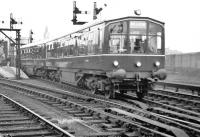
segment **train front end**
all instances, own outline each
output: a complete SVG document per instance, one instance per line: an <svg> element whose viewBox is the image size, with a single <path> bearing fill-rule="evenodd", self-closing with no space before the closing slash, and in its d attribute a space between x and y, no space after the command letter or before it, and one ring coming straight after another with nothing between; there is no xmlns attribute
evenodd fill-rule
<svg viewBox="0 0 200 137"><path fill-rule="evenodd" d="M114 97L115 92L125 93L129 91L135 92L140 100L144 97L147 92L157 80L162 80L166 79L166 72L164 68L165 62L164 27L164 23L150 18L142 17L129 18L108 22L106 27L105 40L108 46L107 49L109 49L109 54L102 56L104 63L104 67L109 66L106 70L111 70L106 72L111 82L112 87L107 88L109 98L110 97Z"/></svg>

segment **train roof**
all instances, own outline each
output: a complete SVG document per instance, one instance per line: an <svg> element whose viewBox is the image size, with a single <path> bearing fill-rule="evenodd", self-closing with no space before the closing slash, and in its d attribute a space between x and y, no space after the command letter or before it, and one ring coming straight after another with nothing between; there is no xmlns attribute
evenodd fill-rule
<svg viewBox="0 0 200 137"><path fill-rule="evenodd" d="M145 20L150 20L154 22L156 22L161 25L164 25L165 23L161 21L151 18L147 17L133 16L128 16L124 17L112 19L109 19L101 21L95 21L91 22L88 26L88 24L84 25L81 29L78 29L78 30L71 33L67 34L68 35L75 33L81 30L83 30L89 27L93 27L93 26L101 24L115 21L120 20L125 20L126 18L126 20L130 19Z"/></svg>
<svg viewBox="0 0 200 137"><path fill-rule="evenodd" d="M151 18L147 17L135 16L127 16L125 17L118 18L112 19L108 19L101 21L97 21L95 20L89 24L82 25L81 28L78 29L72 32L65 35L63 35L59 37L49 39L45 40L43 40L36 42L25 45L24 45L20 48L34 47L32 46L39 45L44 44L44 43L53 41L59 39L60 39L66 36L77 32L93 26L105 23L107 23L119 20L123 20L127 19L126 20L130 19L145 20L150 20L154 22L156 22L161 25L164 25L165 23L161 21Z"/></svg>
<svg viewBox="0 0 200 137"><path fill-rule="evenodd" d="M151 20L160 24L164 25L165 23L161 21L148 17L134 16L127 16L125 17L124 17L113 19L106 20L105 22L111 22L117 20L130 19L132 18L140 20Z"/></svg>
<svg viewBox="0 0 200 137"><path fill-rule="evenodd" d="M24 45L21 46L21 49L31 47L38 45L43 44L47 42L52 40L53 39L49 40L43 40L32 43L31 43Z"/></svg>

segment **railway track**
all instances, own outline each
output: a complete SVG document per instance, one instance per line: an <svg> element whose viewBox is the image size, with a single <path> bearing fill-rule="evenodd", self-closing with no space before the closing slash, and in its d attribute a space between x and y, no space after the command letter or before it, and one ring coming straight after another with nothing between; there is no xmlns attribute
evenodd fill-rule
<svg viewBox="0 0 200 137"><path fill-rule="evenodd" d="M193 137L198 137L200 136L199 132L200 128L200 115L199 110L200 108L197 102L198 102L199 96L194 96L195 95L189 94L187 94L186 91L181 93L180 92L164 90L158 89L160 90L154 90L149 92L147 96L144 98L143 102L145 102L150 105L147 109L148 112L151 113L157 117L161 117L166 118L172 121L174 121L169 124L173 124L173 122L177 122L177 126L185 131ZM129 96L135 96L135 94ZM193 95L194 97L194 99L193 100Z"/></svg>
<svg viewBox="0 0 200 137"><path fill-rule="evenodd" d="M70 134L49 121L40 116L26 107L10 98L2 94L0 94L0 136L5 137L32 137L30 136L39 137L43 136L54 137L72 137L74 136Z"/></svg>
<svg viewBox="0 0 200 137"><path fill-rule="evenodd" d="M188 95L200 96L200 87L199 85L189 84L178 83L162 82L157 82L156 86L157 90L158 88L164 90L169 90L173 91L177 93L184 93Z"/></svg>
<svg viewBox="0 0 200 137"><path fill-rule="evenodd" d="M162 117L178 122L185 131L188 132L188 130L193 131L189 133L191 136L195 136L199 137L200 136L199 132L200 128L200 104L199 99L200 101L199 92L199 87L192 87L190 84L188 88L187 85L183 85L178 84L176 90L166 90L166 84L163 90L159 88L155 90L150 91L146 97L145 96L144 102L148 103L151 106L146 110L148 111ZM193 90L191 91L187 92L187 89L197 89L198 89L195 96ZM178 92L179 87L184 88L186 88L183 92ZM173 88L177 85L173 84ZM172 85L172 84L173 83L169 84Z"/></svg>
<svg viewBox="0 0 200 137"><path fill-rule="evenodd" d="M186 94L173 92L169 91L161 90L155 90L148 93L148 99L151 100L155 100L162 103L167 104L174 106L176 106L183 109L188 110L195 112L200 113L200 97L198 96L194 96Z"/></svg>
<svg viewBox="0 0 200 137"><path fill-rule="evenodd" d="M149 100L154 100L162 104L171 105L169 106L174 106L174 108L178 108L180 111L178 112L183 112L180 110L186 110L184 113L194 116L200 117L200 97L199 95L200 91L200 87L196 85L187 85L183 84L183 85L175 83L161 83L160 81L159 85L162 85L162 89L160 86L157 86L154 91L149 92L149 97L148 95ZM168 86L170 87L167 87Z"/></svg>
<svg viewBox="0 0 200 137"><path fill-rule="evenodd" d="M175 91L156 89L158 90L153 90L149 92L147 97L145 98L145 102L146 101L154 107L162 106L167 109L175 111L179 113L183 113L188 115L200 118L200 96L195 96L190 94L178 92L173 92Z"/></svg>
<svg viewBox="0 0 200 137"><path fill-rule="evenodd" d="M127 108L125 110L132 113L133 114L132 117L137 117L136 119L140 121L140 119L145 118L147 118L144 120L149 121L146 123L150 123L152 122L151 119L158 121L161 123L172 126L181 128L193 137L198 136L199 132L199 124L198 119L197 117L193 117L189 115L183 115L183 114L172 111L165 109L158 107L151 107L146 111L142 111L137 109L133 109ZM123 114L123 113L127 113L124 111L120 111L124 108L116 109L116 106L108 105L106 106L102 106L102 108L109 108L104 110L105 111L111 113L117 113L119 112ZM87 102L81 102L79 101L80 104L91 104ZM156 104L155 101L154 104ZM96 105L99 106L99 105L100 104ZM171 106L170 106L168 107L173 107ZM139 117L136 116L140 115L139 116ZM107 101L106 104L108 103ZM53 95L55 95L54 93ZM63 94L62 96L64 96ZM161 104L160 106L162 106ZM128 112L127 114L129 114ZM69 100L69 97L68 98ZM157 104L158 106L158 103ZM115 109L112 109L113 108ZM149 113L150 112L152 113ZM143 117L140 117L141 116Z"/></svg>
<svg viewBox="0 0 200 137"><path fill-rule="evenodd" d="M177 93L177 89L176 87L176 92L172 92L160 90L156 90L148 93L151 96L148 96L145 102L151 106L147 109L147 113L151 112L151 115L147 115L144 111L142 115L144 115L148 118L152 118L152 114L154 119L160 119L160 117L164 118L166 118L159 121L161 121L168 124L168 125L172 125L176 127L179 127L184 130L193 137L197 136L199 137L199 133L200 127L199 129L200 124L199 113L198 113L200 109L199 102L199 96L195 96L190 94ZM199 90L199 87L192 87L191 84L188 88L186 84L183 86L179 85L178 87L179 89L179 86L192 90L193 93L194 91L195 90ZM194 112L190 110L195 110ZM132 101L127 101L130 102L134 102ZM181 109L180 105L181 106L183 107ZM167 98L168 100L165 99Z"/></svg>
<svg viewBox="0 0 200 137"><path fill-rule="evenodd" d="M48 104L52 104L63 111L85 121L89 125L93 127L98 127L101 131L105 135L106 132L110 134L114 132L116 134L123 134L127 136L133 136L133 134L139 134L145 136L167 136L188 137L188 135L181 129L175 127L171 125L167 125L166 123L160 123L162 122L166 122L167 119L159 118L163 120L155 120L149 118L151 117L145 117L146 113L140 110L134 109L130 109L129 107L129 112L115 107L109 107L103 108L106 106L101 106L97 105L99 107L94 107L95 105L91 105L91 102L84 103L79 101L79 103L66 100L50 95L45 94L32 91L28 91L26 88L26 92L30 94L38 95L35 98ZM24 90L25 92L25 89L20 89ZM90 106L87 105L90 104Z"/></svg>

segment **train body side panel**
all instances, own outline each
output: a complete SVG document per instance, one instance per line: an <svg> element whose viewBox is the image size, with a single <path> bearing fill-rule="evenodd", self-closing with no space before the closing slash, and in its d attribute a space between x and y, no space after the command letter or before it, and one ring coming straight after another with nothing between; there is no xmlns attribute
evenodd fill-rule
<svg viewBox="0 0 200 137"><path fill-rule="evenodd" d="M125 71L150 71L155 68L154 65L155 62L158 61L161 63L160 68L164 68L165 61L164 63L165 57L163 56L149 55L102 55L98 56L93 55L95 56L85 56L81 57L81 56L65 58L56 59L38 60L29 60L23 61L23 65L33 65L39 67L43 66L59 68L76 69L89 69L94 70L111 71L114 69L113 62L115 60L119 62L119 68L123 68L127 70ZM137 68L135 64L138 62L141 62L142 64L143 65L139 68Z"/></svg>
<svg viewBox="0 0 200 137"><path fill-rule="evenodd" d="M57 70L55 69L60 68L62 73L62 78L61 76L62 81L75 82L76 73L82 71L80 72L87 73L95 73L99 72L100 73L104 73L111 72L117 68L113 66L113 61L118 61L119 63L118 69L119 68L124 69L127 73L128 77L132 77L134 76L134 72L145 72L150 73L148 72L156 71L158 68L154 65L156 61L159 61L161 65L160 66L159 68L164 68L165 61L165 57L164 56L150 55L128 55L122 54L124 55L115 54L117 55L97 55L85 56L69 57L57 59L51 59L43 60L45 59L39 60L40 59L34 60L30 60L22 61L22 65L25 66L26 70L29 74L33 74L33 69L44 67L44 66L48 68L48 69L52 69ZM141 62L142 66L140 67L136 67L136 62Z"/></svg>
<svg viewBox="0 0 200 137"><path fill-rule="evenodd" d="M57 67L61 68L74 69L84 69L99 70L108 71L113 70L114 66L112 65L113 61L117 60L119 62L119 66L120 68L124 68L128 71L148 71L153 69L154 67L154 63L158 60L161 64L160 68L164 68L164 56L142 56L138 55L134 56L114 56L110 55L110 56L105 55L107 56L102 55L102 56L74 57L58 59L38 60L30 60L22 61L22 65L28 66L32 66L43 67L41 66L53 67L57 68ZM142 66L138 69L135 65L138 61L142 63Z"/></svg>

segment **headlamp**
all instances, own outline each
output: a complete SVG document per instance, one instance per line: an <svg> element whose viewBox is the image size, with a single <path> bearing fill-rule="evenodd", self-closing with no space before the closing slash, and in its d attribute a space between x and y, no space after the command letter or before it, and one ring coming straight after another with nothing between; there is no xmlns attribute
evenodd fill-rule
<svg viewBox="0 0 200 137"><path fill-rule="evenodd" d="M136 67L141 67L142 66L141 62L138 61L136 64Z"/></svg>
<svg viewBox="0 0 200 137"><path fill-rule="evenodd" d="M160 62L158 61L156 61L155 64L156 67L159 67L160 66Z"/></svg>
<svg viewBox="0 0 200 137"><path fill-rule="evenodd" d="M119 64L119 63L116 59L114 62L113 60L113 64L116 68Z"/></svg>

